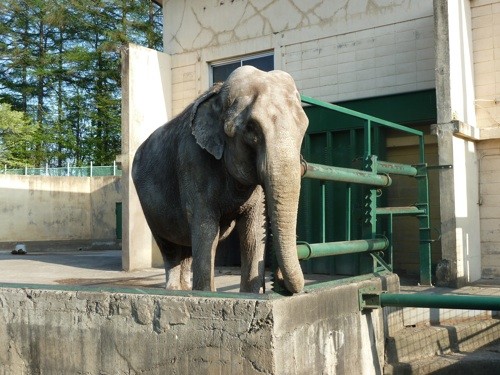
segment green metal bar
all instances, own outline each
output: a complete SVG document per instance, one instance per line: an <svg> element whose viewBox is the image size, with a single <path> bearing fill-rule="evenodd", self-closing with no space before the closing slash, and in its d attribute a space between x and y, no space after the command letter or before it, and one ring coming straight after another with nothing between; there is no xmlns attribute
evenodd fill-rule
<svg viewBox="0 0 500 375"><path fill-rule="evenodd" d="M412 307L437 308L462 309L481 310L489 310L500 311L500 297L496 296L459 295L448 295L426 294L423 293L413 294L381 293L380 298L380 304L382 307L387 306Z"/></svg>
<svg viewBox="0 0 500 375"><path fill-rule="evenodd" d="M416 176L418 191L418 201L416 207L425 211L425 213L417 216L419 221L419 252L420 274L420 285L432 285L431 266L432 257L431 252L430 216L429 209L429 200L428 177L425 163L417 166L418 172Z"/></svg>
<svg viewBox="0 0 500 375"><path fill-rule="evenodd" d="M389 241L390 245L388 251L388 263L390 266L391 270L393 270L393 266L394 255L393 250L394 252L393 239L393 216L392 214L388 216L388 230L387 237Z"/></svg>
<svg viewBox="0 0 500 375"><path fill-rule="evenodd" d="M361 171L356 169L346 168L310 163L308 163L306 172L303 177L308 178L332 181L349 182L383 187L390 186L392 182L391 178L386 175L380 175L367 171Z"/></svg>
<svg viewBox="0 0 500 375"><path fill-rule="evenodd" d="M321 198L322 206L321 211L322 209L322 220L321 224L322 226L321 228L322 242L326 242L326 187L324 181L322 181L321 184Z"/></svg>
<svg viewBox="0 0 500 375"><path fill-rule="evenodd" d="M387 238L376 238L378 239L364 240L342 241L335 242L311 244L300 242L297 245L297 250L298 258L302 260L326 256L339 255L385 250L389 245Z"/></svg>
<svg viewBox="0 0 500 375"><path fill-rule="evenodd" d="M377 207L376 210L376 214L379 215L409 215L426 214L426 211L417 207L413 206L410 206L406 207Z"/></svg>
<svg viewBox="0 0 500 375"><path fill-rule="evenodd" d="M301 95L301 101L304 103L318 106L362 119L366 120L395 129L412 134L423 137L423 132L414 129L395 123L388 121L372 116L336 105L329 103L323 102L307 96Z"/></svg>
<svg viewBox="0 0 500 375"><path fill-rule="evenodd" d="M409 165L384 161L377 161L377 169L378 173L387 173L400 175L413 176L417 175L417 168L413 166Z"/></svg>
<svg viewBox="0 0 500 375"><path fill-rule="evenodd" d="M365 157L370 157L368 156L372 154L372 143L371 124L371 120L367 119L364 129L364 147Z"/></svg>
<svg viewBox="0 0 500 375"><path fill-rule="evenodd" d="M385 262L385 260L377 253L372 252L372 253L369 254L375 259L375 261L378 263L382 266L380 270L384 270L392 272L392 266Z"/></svg>
<svg viewBox="0 0 500 375"><path fill-rule="evenodd" d="M346 240L350 240L351 238L351 216L352 196L352 186L348 185L346 192L346 232L345 236Z"/></svg>

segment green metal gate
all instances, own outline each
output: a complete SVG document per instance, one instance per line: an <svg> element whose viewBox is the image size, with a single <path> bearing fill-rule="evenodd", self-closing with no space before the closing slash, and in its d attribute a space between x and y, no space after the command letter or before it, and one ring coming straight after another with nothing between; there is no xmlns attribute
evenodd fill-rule
<svg viewBox="0 0 500 375"><path fill-rule="evenodd" d="M341 107L322 102L303 96L302 101L314 107L306 109L311 124L303 144L303 155L308 162L320 163L308 169L303 183L299 208L298 231L299 240L305 243L298 246L299 257L308 259L302 263L305 272L338 275L361 275L385 269L392 271L392 229L394 216L409 215L417 217L419 224L420 282L427 285L431 284L431 265L428 181L425 160L423 132ZM415 205L410 207L385 207L380 188L385 185L376 181L389 174L403 175L415 178L418 188L418 196ZM419 149L418 161L413 166L382 161L385 155L385 129L400 131L418 139ZM320 259L309 259L328 254L342 255ZM368 181L360 181L357 175L365 173ZM324 165L334 165L329 171Z"/></svg>

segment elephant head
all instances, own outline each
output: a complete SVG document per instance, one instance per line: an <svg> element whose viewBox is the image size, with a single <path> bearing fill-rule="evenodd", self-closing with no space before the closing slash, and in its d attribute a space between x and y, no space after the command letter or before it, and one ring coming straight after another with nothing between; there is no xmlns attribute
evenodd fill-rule
<svg viewBox="0 0 500 375"><path fill-rule="evenodd" d="M301 105L300 96L290 75L282 71L264 72L250 66L245 66L235 70L223 84L217 84L193 104L191 115L191 129L197 143L217 159L223 160L229 173L241 184L247 186L262 185L266 198L266 208L271 221L273 236L273 244L285 286L292 294L303 290L304 279L297 255L296 244L296 227L301 175L300 152L301 144L308 125L308 119Z"/></svg>

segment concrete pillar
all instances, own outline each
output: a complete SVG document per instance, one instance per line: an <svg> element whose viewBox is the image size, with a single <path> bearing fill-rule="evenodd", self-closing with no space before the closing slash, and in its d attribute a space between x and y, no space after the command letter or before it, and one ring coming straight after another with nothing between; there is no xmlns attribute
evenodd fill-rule
<svg viewBox="0 0 500 375"><path fill-rule="evenodd" d="M440 285L458 286L480 278L480 238L478 196L478 173L475 141L479 138L479 132L475 125L473 72L470 18L470 3L464 0L434 0L436 60L436 92L438 124L433 127L438 138L439 158L440 165L451 164L453 169L440 171L440 193L442 262L438 265L437 280Z"/></svg>
<svg viewBox="0 0 500 375"><path fill-rule="evenodd" d="M162 258L153 252L153 240L142 211L135 188L131 179L131 170L133 158L138 147L156 128L164 124L168 119L171 112L171 75L170 56L153 50L131 44L122 50L122 153L121 157L123 189L123 217L122 268L127 271L155 266Z"/></svg>

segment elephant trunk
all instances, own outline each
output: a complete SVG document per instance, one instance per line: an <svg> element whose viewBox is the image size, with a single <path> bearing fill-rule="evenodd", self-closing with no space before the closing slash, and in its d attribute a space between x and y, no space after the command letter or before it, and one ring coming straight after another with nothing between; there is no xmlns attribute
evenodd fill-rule
<svg viewBox="0 0 500 375"><path fill-rule="evenodd" d="M282 157L275 158L268 154L267 176L264 180L267 210L271 221L271 227L273 235L273 245L286 289L293 293L298 293L304 288L304 279L297 255L296 238L296 230L297 214L300 191L300 155L295 155L290 158L283 159ZM279 151L275 149L274 152L283 155L283 151Z"/></svg>

